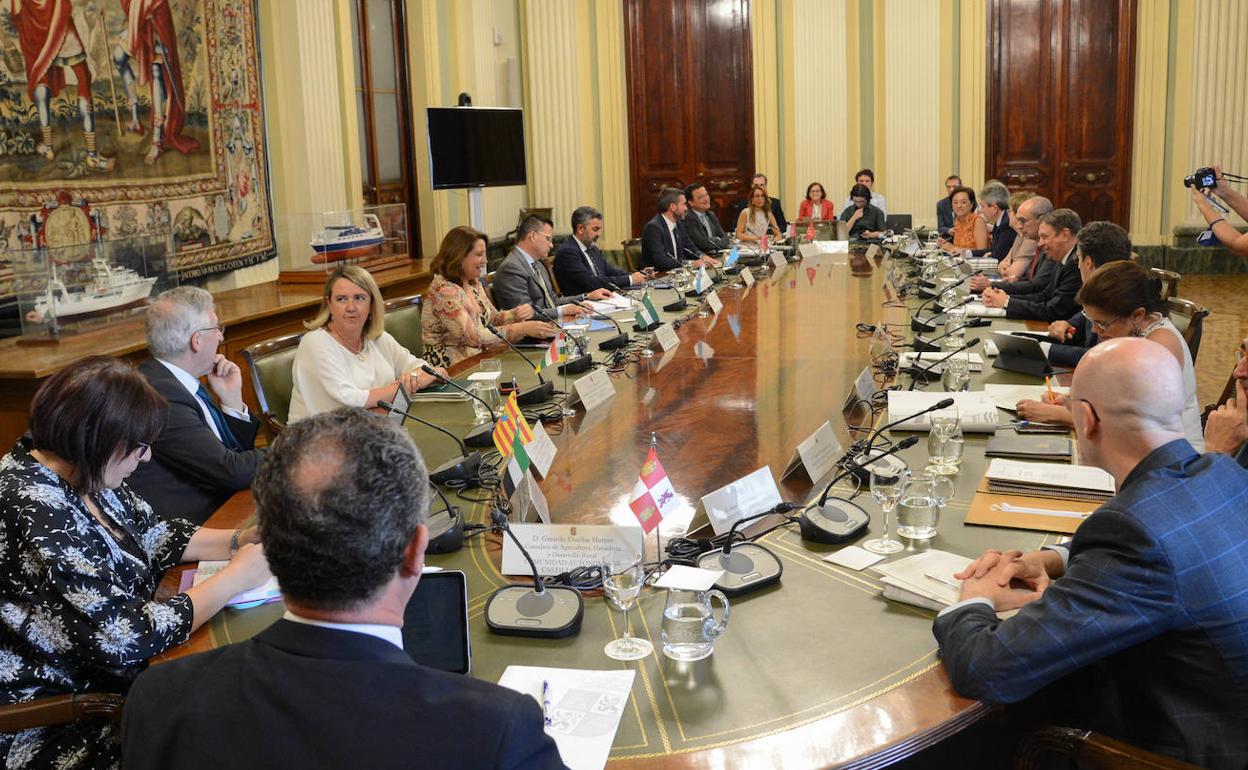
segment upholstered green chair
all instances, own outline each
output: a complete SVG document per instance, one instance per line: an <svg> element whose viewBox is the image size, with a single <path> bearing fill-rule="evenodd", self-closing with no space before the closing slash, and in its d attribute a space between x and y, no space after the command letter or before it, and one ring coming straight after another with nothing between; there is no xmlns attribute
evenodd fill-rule
<svg viewBox="0 0 1248 770"><path fill-rule="evenodd" d="M252 345L242 351L243 358L247 362L252 382L260 408L263 421L270 438L275 438L287 423L293 386L293 362L297 347L305 332L298 332Z"/></svg>
<svg viewBox="0 0 1248 770"><path fill-rule="evenodd" d="M385 330L401 345L417 357L423 357L423 343L421 313L422 298L419 294L388 300L385 304Z"/></svg>
<svg viewBox="0 0 1248 770"><path fill-rule="evenodd" d="M1179 285L1182 275L1176 272L1155 267L1152 267L1148 269L1152 275L1159 279L1161 283L1161 293L1160 300L1165 301L1178 296Z"/></svg>

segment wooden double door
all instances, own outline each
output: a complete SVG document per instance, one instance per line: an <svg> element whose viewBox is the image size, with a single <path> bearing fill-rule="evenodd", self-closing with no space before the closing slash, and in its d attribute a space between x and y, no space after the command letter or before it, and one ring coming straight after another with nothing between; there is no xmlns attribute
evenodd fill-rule
<svg viewBox="0 0 1248 770"><path fill-rule="evenodd" d="M1085 221L1108 220L1129 228L1134 56L1135 0L991 0L989 23L989 92L987 146L987 176L1001 180L1012 190L1028 190L1050 198L1056 206L1074 209Z"/></svg>
<svg viewBox="0 0 1248 770"><path fill-rule="evenodd" d="M705 182L722 222L727 226L733 203L745 197L754 169L752 66L748 0L624 0L629 114L630 162L634 236L656 214L659 192L667 186L682 187L696 181Z"/></svg>

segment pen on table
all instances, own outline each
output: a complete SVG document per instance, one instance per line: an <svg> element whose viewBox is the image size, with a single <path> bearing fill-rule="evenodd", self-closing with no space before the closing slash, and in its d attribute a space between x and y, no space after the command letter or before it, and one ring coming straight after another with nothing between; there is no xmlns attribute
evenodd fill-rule
<svg viewBox="0 0 1248 770"><path fill-rule="evenodd" d="M550 706L551 708L550 693L550 688L548 680L543 680L542 687L542 707L545 725L551 725Z"/></svg>
<svg viewBox="0 0 1248 770"><path fill-rule="evenodd" d="M925 577L936 582L951 588L957 589L961 589L961 583L939 577L935 575L925 573Z"/></svg>

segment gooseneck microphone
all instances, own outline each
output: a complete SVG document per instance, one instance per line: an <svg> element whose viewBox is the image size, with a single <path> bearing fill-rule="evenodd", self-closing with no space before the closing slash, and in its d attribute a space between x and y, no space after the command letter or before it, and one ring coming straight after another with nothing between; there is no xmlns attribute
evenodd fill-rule
<svg viewBox="0 0 1248 770"><path fill-rule="evenodd" d="M399 414L420 424L438 431L449 437L457 443L461 450L461 455L444 463L429 473L429 479L436 484L445 484L449 482L467 482L477 477L482 457L479 452L469 452L464 442L445 428L416 416L388 402L379 400L377 405L393 413Z"/></svg>
<svg viewBox="0 0 1248 770"><path fill-rule="evenodd" d="M938 300L940 297L940 294L920 304L916 309L914 315L911 320L911 330L917 332L930 332L935 330L935 318L948 312L949 310L969 304L974 301L974 297L969 295L961 300L945 308L927 321L922 321L919 317L923 309L928 305Z"/></svg>
<svg viewBox="0 0 1248 770"><path fill-rule="evenodd" d="M617 330L617 335L604 340L598 343L599 350L612 350L624 347L629 344L630 338L617 321L608 315L598 312L591 306L583 302L578 302L577 305L590 311L591 315L597 318L605 320L614 325Z"/></svg>
<svg viewBox="0 0 1248 770"><path fill-rule="evenodd" d="M952 398L945 398L919 412L913 414L888 423L873 431L869 437L866 446L860 457L868 454L871 450L875 442L885 431L894 426L908 421L924 414L946 408L953 405L956 401Z"/></svg>
<svg viewBox="0 0 1248 770"><path fill-rule="evenodd" d="M527 562L532 573L533 586L507 585L496 590L487 601L484 613L488 628L497 634L517 636L547 638L563 638L579 632L583 616L583 602L580 592L574 589L555 586L546 587L535 564L529 553L510 529L507 516L495 507L490 516L494 526L511 539Z"/></svg>
<svg viewBox="0 0 1248 770"><path fill-rule="evenodd" d="M870 524L870 516L861 507L849 500L829 496L833 486L846 476L853 475L864 483L869 482L869 472L865 466L915 445L920 439L916 436L909 436L864 464L850 460L850 467L832 479L823 491L818 501L804 509L799 518L800 531L804 539L826 544L844 543L861 535Z"/></svg>
<svg viewBox="0 0 1248 770"><path fill-rule="evenodd" d="M750 542L742 543L733 548L733 542L739 527L743 524L773 514L785 514L796 506L785 501L765 511L744 517L733 524L726 536L724 547L703 554L698 560L698 568L723 571L723 575L713 585L731 599L777 583L783 572L783 565L771 551L760 545Z"/></svg>
<svg viewBox="0 0 1248 770"><path fill-rule="evenodd" d="M917 382L922 381L926 383L936 378L931 374L933 369L959 353L974 347L980 343L980 338L974 338L924 367L912 366L907 369L907 373L911 376L911 382L907 390L913 390Z"/></svg>
<svg viewBox="0 0 1248 770"><path fill-rule="evenodd" d="M831 489L839 481L847 475L852 475L864 481L869 479L869 466L884 458L895 454L911 447L918 443L920 437L911 435L903 439L888 449L871 457L871 442L861 454L846 461L847 467L826 486L817 504L821 508L827 503ZM945 408L953 403L953 399L948 399L947 403L943 401L921 412L890 424L893 425L913 418L936 409Z"/></svg>
<svg viewBox="0 0 1248 770"><path fill-rule="evenodd" d="M497 416L491 406L477 395L464 388L452 379L444 376L427 364L423 364L420 368L424 372L462 392L482 404L490 415L490 422L475 427L466 434L463 440L465 445L475 447L488 447L493 445L493 439L492 434L494 426L497 421Z"/></svg>
<svg viewBox="0 0 1248 770"><path fill-rule="evenodd" d="M440 498L444 506L444 511L430 512L427 518L426 524L429 531L429 536L426 553L443 554L456 552L462 548L464 536L464 523L462 513L458 507L452 505L440 488L431 482L430 486ZM444 512L446 516L444 521L440 517Z"/></svg>
<svg viewBox="0 0 1248 770"><path fill-rule="evenodd" d="M554 397L554 384L545 380L537 369L536 365L506 337L504 333L491 324L485 323L485 327L499 338L512 350L532 366L539 381L539 385L530 388L517 393L517 402L521 405L531 405L541 403Z"/></svg>

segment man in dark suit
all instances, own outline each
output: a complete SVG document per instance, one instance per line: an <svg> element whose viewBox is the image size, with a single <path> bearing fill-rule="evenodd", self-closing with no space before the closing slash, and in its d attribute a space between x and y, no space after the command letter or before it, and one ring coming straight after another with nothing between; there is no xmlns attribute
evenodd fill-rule
<svg viewBox="0 0 1248 770"><path fill-rule="evenodd" d="M491 288L495 302L500 309L509 309L528 304L552 320L577 317L590 311L577 304L587 299L600 300L610 297L612 292L602 287L583 293L558 294L544 260L550 253L553 243L553 225L550 220L534 215L524 218L518 229L516 246L500 265L495 275Z"/></svg>
<svg viewBox="0 0 1248 770"><path fill-rule="evenodd" d="M1129 235L1122 227L1106 221L1090 222L1080 230L1077 239L1078 264L1081 282L1086 282L1096 269L1113 261L1130 259L1132 247ZM1087 351L1099 342L1099 336L1081 310L1065 321L1055 321L1050 325L1049 334L1058 341L1050 346L1047 353L1049 361L1057 366L1073 368Z"/></svg>
<svg viewBox="0 0 1248 770"><path fill-rule="evenodd" d="M749 204L749 191L758 186L768 189L768 179L764 173L757 173L751 178L750 188L746 190L748 196L733 203L732 219L733 223L737 220L741 211L747 208ZM782 234L787 232L788 224L783 211L780 199L768 193L771 203L771 211Z"/></svg>
<svg viewBox="0 0 1248 770"><path fill-rule="evenodd" d="M1009 191L1003 184L991 180L981 190L978 196L979 204L979 212L991 230L989 249L978 254L988 254L998 262L1004 259L1011 249L1018 234L1010 225L1009 210Z"/></svg>
<svg viewBox="0 0 1248 770"><path fill-rule="evenodd" d="M1056 269L1057 263L1044 257L1043 253L1038 250L1025 275L1015 282L999 281L992 281L982 275L973 276L968 282L971 290L979 293L990 287L1002 290L1010 294L1028 294L1040 291L1051 284L1051 271ZM1053 205L1048 199L1041 196L1034 196L1020 204L1015 216L1021 235L1032 241L1038 241L1038 232L1041 217L1053 211Z"/></svg>
<svg viewBox="0 0 1248 770"><path fill-rule="evenodd" d="M420 454L405 431L362 409L345 408L301 420L281 432L254 481L260 535L270 567L281 586L286 616L250 640L152 667L137 679L127 698L122 728L123 765L134 770L246 767L283 768L345 768L350 767L563 768L556 745L543 731L543 714L535 699L486 682L417 665L404 650L401 628L406 606L421 577L427 543L428 478Z"/></svg>
<svg viewBox="0 0 1248 770"><path fill-rule="evenodd" d="M659 271L669 271L682 267L685 260L689 261L694 268L705 266L710 267L717 264L716 260L700 253L684 230L679 226L687 211L686 196L680 189L668 187L661 190L658 201L658 213L643 227L641 266Z"/></svg>
<svg viewBox="0 0 1248 770"><path fill-rule="evenodd" d="M1007 318L1013 318L1052 321L1068 317L1080 308L1075 298L1082 285L1077 248L1077 236L1082 226L1078 215L1070 209L1057 209L1041 217L1038 230L1040 248L1044 251L1046 261L1052 261L1057 267L1049 273L1049 284L1025 295L1016 291L1021 282L1007 283L1000 288L988 288L983 291L983 302L986 307L1005 308Z"/></svg>
<svg viewBox="0 0 1248 770"><path fill-rule="evenodd" d="M182 518L201 524L235 492L249 488L264 450L253 448L259 425L249 415L241 396L242 378L240 367L216 351L223 337L210 292L186 285L163 293L147 308L146 323L147 342L151 357L137 368L169 403L165 427L153 443L151 462L141 464L126 481L163 518ZM201 384L199 378L206 377L208 386Z"/></svg>
<svg viewBox="0 0 1248 770"><path fill-rule="evenodd" d="M587 293L600 289L609 289L608 283L621 287L638 286L644 283L646 277L640 272L633 273L608 263L596 244L603 230L603 215L591 206L581 206L572 213L572 235L563 241L555 251L553 262L553 271L561 289L569 293Z"/></svg>
<svg viewBox="0 0 1248 770"><path fill-rule="evenodd" d="M717 218L711 210L711 199L705 184L695 182L684 189L689 208L680 225L701 253L711 255L729 247L729 239Z"/></svg>
<svg viewBox="0 0 1248 770"><path fill-rule="evenodd" d="M1165 348L1141 339L1121 338L1103 342L1086 355L1075 373L1069 399L1082 462L1102 468L1115 478L1117 493L1081 524L1070 544L1029 553L989 551L962 573L961 601L939 613L933 630L955 689L963 695L993 703L1016 703L1054 684L1030 708L1052 702L1062 723L1097 729L1119 739L1205 767L1244 768L1248 763L1248 520L1248 472L1222 454L1199 455L1183 436L1183 377L1176 359ZM1017 615L1001 621L994 612L1022 606ZM1086 690L1080 699L1069 697L1075 686Z"/></svg>
<svg viewBox="0 0 1248 770"><path fill-rule="evenodd" d="M951 198L953 190L963 185L960 176L952 175L945 179L946 195L936 203L937 229L938 235L945 238L951 238L955 217L952 207Z"/></svg>

